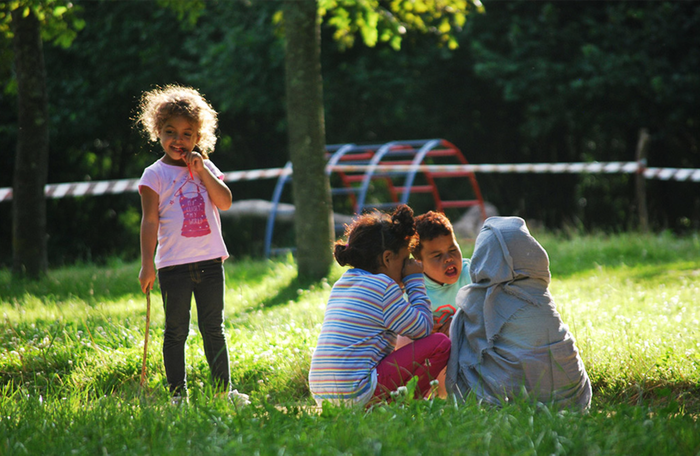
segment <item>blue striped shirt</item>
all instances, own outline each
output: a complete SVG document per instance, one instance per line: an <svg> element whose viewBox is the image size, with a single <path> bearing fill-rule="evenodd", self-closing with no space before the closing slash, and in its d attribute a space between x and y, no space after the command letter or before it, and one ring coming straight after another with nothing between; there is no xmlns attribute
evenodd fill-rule
<svg viewBox="0 0 700 456"><path fill-rule="evenodd" d="M412 338L421 338L430 334L433 324L432 314L422 274L413 274L404 278L405 290L408 300L396 282L384 274L373 274L361 269L349 269L335 284L331 292L318 342L311 363L309 378L311 392L318 402L326 399L364 402L371 397L376 387L376 367L380 361L394 350L397 333Z"/></svg>

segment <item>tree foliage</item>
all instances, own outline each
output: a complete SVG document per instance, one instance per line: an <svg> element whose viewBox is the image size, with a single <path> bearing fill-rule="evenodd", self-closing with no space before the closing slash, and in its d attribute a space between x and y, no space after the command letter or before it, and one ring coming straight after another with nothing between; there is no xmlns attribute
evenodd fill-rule
<svg viewBox="0 0 700 456"><path fill-rule="evenodd" d="M696 33L700 8L698 2L485 2L483 14L472 14L460 29L452 28L458 47L452 49L433 34L406 29L398 52L378 34L374 48L359 44L363 34L355 31L355 46L337 46L332 39L338 28L330 22L333 12L328 10L321 25L326 143L378 143L392 140L443 137L455 143L472 163L554 162L632 160L640 126L651 132L650 165L700 168L699 37ZM207 1L194 26L178 20L178 13L155 2L76 2L86 23L69 48L45 46L51 132L49 183L138 177L143 168L158 157L156 148L132 131L130 118L139 94L154 85L176 82L198 86L220 113L220 137L213 159L222 170L280 167L288 160L284 98L284 51L279 37L281 24L270 26L281 2ZM634 193L631 175L587 175L477 174L484 195L504 213L542 220L550 229L573 225L587 229L620 230L635 226ZM48 200L50 262L54 264L72 260L137 255L139 206L136 194ZM683 231L700 226L697 183L647 181L651 228ZM14 150L16 143L16 97L0 92L0 150ZM240 223L225 230L233 239L227 241L235 255L260 253L262 240L236 230ZM274 180L231 184L235 199L271 197ZM3 59L10 47L6 37L0 39L0 70L3 81L11 80L11 64ZM5 223L0 226L0 263L7 265L11 235ZM10 220L9 203L0 203L0 219ZM0 186L11 186L11 173L0 173ZM388 2L378 3L388 12Z"/></svg>
<svg viewBox="0 0 700 456"><path fill-rule="evenodd" d="M700 91L700 37L689 32L700 25L700 10L697 4L682 2L607 2L598 4L550 2L507 2L490 11L488 21L473 22L471 47L476 61L474 68L475 74L500 88L503 100L519 107L522 117L517 133L521 139L523 158L528 161L590 161L633 160L640 128L648 128L652 134L651 159L656 166L697 167L700 163L697 128L700 117L697 98ZM578 219L607 218L619 229L635 226L629 216L636 211L630 200L611 196L619 193L631 195L631 180L624 177L616 182L599 176L583 176L561 184L570 188L570 216ZM672 221L659 214L663 207L686 205L700 207L700 200L684 200L666 195L663 202L657 199L651 202L658 223L667 224ZM545 217L548 224L554 225L563 212L558 209ZM659 197L669 185L651 182L650 186Z"/></svg>
<svg viewBox="0 0 700 456"><path fill-rule="evenodd" d="M354 46L356 35L360 35L365 45L373 47L380 42L388 43L394 50L400 50L404 35L410 31L436 36L440 43L454 49L458 46L456 35L464 27L469 13L475 11L483 13L484 9L479 0L391 0L387 1L373 0L319 0L320 15L327 16L327 24L335 29L333 39L337 41L342 50Z"/></svg>
<svg viewBox="0 0 700 456"><path fill-rule="evenodd" d="M41 25L41 37L44 42L65 48L69 47L79 33L85 26L85 22L80 16L81 8L66 0L13 0L0 4L0 35L8 41L12 40L13 34L11 24L12 19L11 12L19 9L23 18L33 12ZM4 50L0 46L0 74L9 75L11 57L8 49ZM3 78L7 83L5 90L16 94L16 81L13 77Z"/></svg>
<svg viewBox="0 0 700 456"><path fill-rule="evenodd" d="M63 0L13 0L4 3L0 11L0 34L12 39L13 34L10 24L12 19L9 13L15 10L21 10L21 15L25 17L32 13L36 16L42 27L41 32L42 40L65 48L70 46L80 30L85 26L84 20L79 17L80 7L75 5L71 2Z"/></svg>

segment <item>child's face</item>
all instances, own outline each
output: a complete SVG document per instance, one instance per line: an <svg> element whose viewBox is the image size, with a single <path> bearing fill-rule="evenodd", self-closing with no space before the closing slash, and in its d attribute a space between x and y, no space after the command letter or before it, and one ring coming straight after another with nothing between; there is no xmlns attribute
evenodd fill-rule
<svg viewBox="0 0 700 456"><path fill-rule="evenodd" d="M438 283L443 284L452 284L457 282L462 271L462 254L460 248L455 239L454 235L442 235L429 240L420 240L421 248L420 253L416 253L416 258L422 262L424 272L429 278Z"/></svg>
<svg viewBox="0 0 700 456"><path fill-rule="evenodd" d="M192 150L199 140L199 136L197 126L184 117L180 116L176 116L167 120L161 129L159 135L160 142L167 157L169 162L182 162L182 158L184 154Z"/></svg>
<svg viewBox="0 0 700 456"><path fill-rule="evenodd" d="M383 272L396 282L398 284L402 283L404 265L408 259L410 254L407 247L400 249L398 253L394 253L388 250L382 253L382 264L379 272Z"/></svg>

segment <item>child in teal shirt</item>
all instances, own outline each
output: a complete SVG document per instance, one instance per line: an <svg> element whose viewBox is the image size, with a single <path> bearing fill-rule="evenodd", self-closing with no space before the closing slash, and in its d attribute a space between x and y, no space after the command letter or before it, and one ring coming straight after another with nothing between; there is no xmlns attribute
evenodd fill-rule
<svg viewBox="0 0 700 456"><path fill-rule="evenodd" d="M451 324L457 308L456 303L456 295L461 288L471 283L469 272L470 260L462 257L461 250L456 240L451 222L444 214L438 212L430 211L416 218L416 230L419 238L417 243L412 250L413 257L422 263L425 286L430 301L434 324L432 333L441 332L449 337ZM437 376L438 384L438 396L444 398L448 395L445 387L445 369ZM396 348L400 348L412 342L408 337L398 336Z"/></svg>
<svg viewBox="0 0 700 456"><path fill-rule="evenodd" d="M449 336L451 323L457 308L455 302L456 296L459 289L471 283L469 272L470 260L463 258L460 248L455 237L453 228L449 220L444 214L432 211L416 217L416 227L419 237L419 241L412 252L413 256L423 264L425 283L433 314L434 324L433 332L441 332Z"/></svg>

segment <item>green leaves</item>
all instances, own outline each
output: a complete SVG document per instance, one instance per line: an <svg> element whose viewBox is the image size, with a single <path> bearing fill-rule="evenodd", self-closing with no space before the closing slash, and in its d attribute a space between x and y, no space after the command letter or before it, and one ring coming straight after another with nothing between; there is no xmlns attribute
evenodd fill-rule
<svg viewBox="0 0 700 456"><path fill-rule="evenodd" d="M158 0L158 4L162 7L170 9L176 13L178 20L186 23L192 29L196 23L198 19L204 11L206 7L204 0Z"/></svg>
<svg viewBox="0 0 700 456"><path fill-rule="evenodd" d="M321 16L327 16L327 23L335 29L333 36L343 50L354 46L355 34L360 34L365 45L373 48L379 42L388 43L394 50L399 50L404 36L410 31L437 36L440 45L447 45L451 50L458 47L456 35L464 25L468 14L472 12L483 12L483 7L478 0L393 0L389 2L380 2L376 0L319 0L319 11Z"/></svg>
<svg viewBox="0 0 700 456"><path fill-rule="evenodd" d="M10 12L21 8L23 17L27 17L31 13L35 15L41 24L41 35L43 40L64 48L70 46L80 30L84 29L85 23L79 16L81 8L66 0L15 0L0 7L0 36L4 35L8 39L12 39L12 33L10 25L11 19Z"/></svg>

